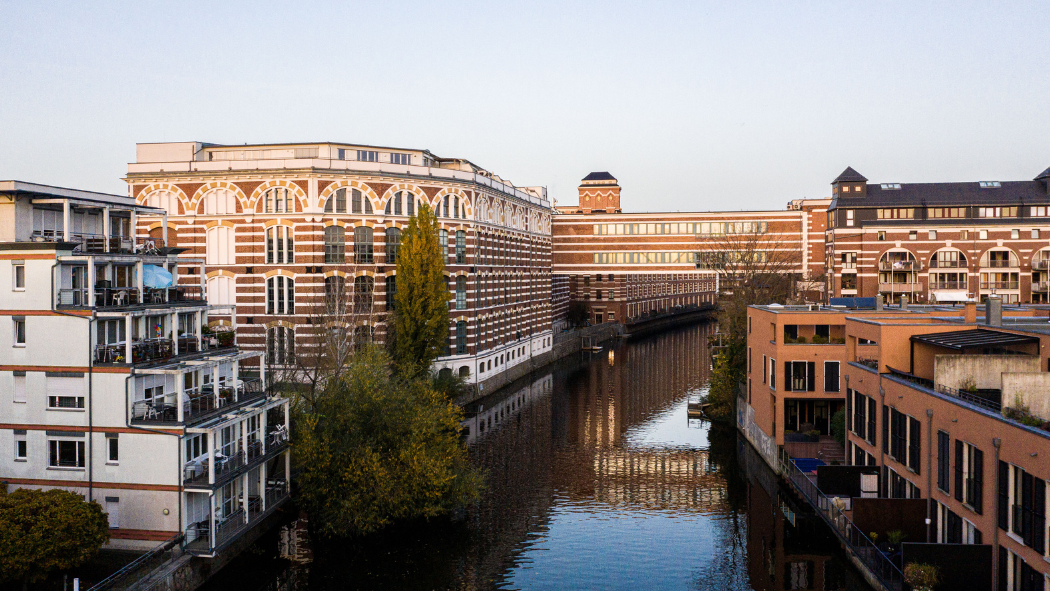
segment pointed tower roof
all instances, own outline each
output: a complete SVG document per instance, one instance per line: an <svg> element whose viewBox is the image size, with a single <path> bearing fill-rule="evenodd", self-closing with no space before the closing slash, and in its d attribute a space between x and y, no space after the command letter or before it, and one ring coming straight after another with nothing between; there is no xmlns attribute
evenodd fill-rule
<svg viewBox="0 0 1050 591"><path fill-rule="evenodd" d="M612 180L618 180L608 172L603 171L601 172L592 172L585 177L582 181L603 181Z"/></svg>
<svg viewBox="0 0 1050 591"><path fill-rule="evenodd" d="M867 182L868 179L850 167L847 167L832 183L847 182Z"/></svg>
<svg viewBox="0 0 1050 591"><path fill-rule="evenodd" d="M1048 168L1038 175L1034 180L1050 180L1050 167L1048 167Z"/></svg>

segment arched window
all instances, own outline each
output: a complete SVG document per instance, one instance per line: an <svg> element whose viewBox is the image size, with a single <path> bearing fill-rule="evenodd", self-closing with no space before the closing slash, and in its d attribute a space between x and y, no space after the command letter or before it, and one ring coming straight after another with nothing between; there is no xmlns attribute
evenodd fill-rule
<svg viewBox="0 0 1050 591"><path fill-rule="evenodd" d="M459 370L459 374L461 378L465 379L469 378L470 374L470 368L467 366L462 366Z"/></svg>
<svg viewBox="0 0 1050 591"><path fill-rule="evenodd" d="M266 360L268 365L289 365L294 363L295 359L295 334L292 328L280 326L272 327L267 330L266 351Z"/></svg>
<svg viewBox="0 0 1050 591"><path fill-rule="evenodd" d="M455 196L453 199L453 215L456 219L460 217L459 202L459 197Z"/></svg>
<svg viewBox="0 0 1050 591"><path fill-rule="evenodd" d="M386 291L385 295L386 301L386 307L389 312L396 308L396 275L391 275L386 278Z"/></svg>
<svg viewBox="0 0 1050 591"><path fill-rule="evenodd" d="M465 264L465 231L457 230L455 236L455 248L456 264Z"/></svg>
<svg viewBox="0 0 1050 591"><path fill-rule="evenodd" d="M346 188L340 188L332 195L328 199L325 204L324 209L325 213L347 213Z"/></svg>
<svg viewBox="0 0 1050 591"><path fill-rule="evenodd" d="M372 264L374 259L373 254L374 249L373 242L373 229L366 226L355 227L354 236L354 240L355 262L359 264Z"/></svg>
<svg viewBox="0 0 1050 591"><path fill-rule="evenodd" d="M416 211L415 210L415 196L410 193L405 193L406 209L406 215L411 216L415 215Z"/></svg>
<svg viewBox="0 0 1050 591"><path fill-rule="evenodd" d="M340 226L335 225L324 228L324 238L325 260L325 264L341 264L345 262L345 229Z"/></svg>
<svg viewBox="0 0 1050 591"><path fill-rule="evenodd" d="M458 321L456 324L456 354L459 355L467 354L467 321Z"/></svg>
<svg viewBox="0 0 1050 591"><path fill-rule="evenodd" d="M158 190L151 193L146 200L146 205L166 209L170 216L179 214L178 207L178 198L173 191L165 190Z"/></svg>
<svg viewBox="0 0 1050 591"><path fill-rule="evenodd" d="M226 226L217 226L208 229L206 232L206 263L210 265L230 265L235 264L235 248L233 228Z"/></svg>
<svg viewBox="0 0 1050 591"><path fill-rule="evenodd" d="M225 188L215 188L207 192L203 197L205 215L223 215L236 213L236 198L233 192Z"/></svg>
<svg viewBox="0 0 1050 591"><path fill-rule="evenodd" d="M283 187L276 187L268 190L263 194L264 208L265 213L284 213L294 211L293 196L292 192L288 189Z"/></svg>
<svg viewBox="0 0 1050 591"><path fill-rule="evenodd" d="M359 326L354 329L354 342L356 346L360 347L372 342L374 335L374 328L370 326L365 325Z"/></svg>
<svg viewBox="0 0 1050 591"><path fill-rule="evenodd" d="M327 314L335 314L343 312L342 305L345 301L345 280L342 276L334 275L325 278L325 306Z"/></svg>
<svg viewBox="0 0 1050 591"><path fill-rule="evenodd" d="M403 215L403 211L407 211L408 216L414 215L415 211L415 197L411 192L405 191L400 191L396 193L386 202L385 214Z"/></svg>
<svg viewBox="0 0 1050 591"><path fill-rule="evenodd" d="M374 284L374 279L369 276L360 276L354 279L354 312L357 314L367 314L372 311Z"/></svg>
<svg viewBox="0 0 1050 591"><path fill-rule="evenodd" d="M291 227L277 225L266 229L266 264L289 264L294 262L294 247Z"/></svg>
<svg viewBox="0 0 1050 591"><path fill-rule="evenodd" d="M388 264L396 263L396 261L401 234L399 228L387 228L385 235L385 262Z"/></svg>
<svg viewBox="0 0 1050 591"><path fill-rule="evenodd" d="M352 189L352 213L358 214L363 213L368 214L372 214L373 212L371 201L366 197L364 197L360 191L356 189Z"/></svg>
<svg viewBox="0 0 1050 591"><path fill-rule="evenodd" d="M449 196L445 195L443 199L443 217L449 217Z"/></svg>
<svg viewBox="0 0 1050 591"><path fill-rule="evenodd" d="M290 314L294 314L294 279L283 276L275 276L267 279L266 286L267 284L266 304L267 314L275 315Z"/></svg>
<svg viewBox="0 0 1050 591"><path fill-rule="evenodd" d="M207 300L209 305L230 305L235 303L235 284L232 277L225 276L215 276L207 279Z"/></svg>
<svg viewBox="0 0 1050 591"><path fill-rule="evenodd" d="M461 310L466 308L466 288L467 284L466 277L461 275L456 278L456 309Z"/></svg>
<svg viewBox="0 0 1050 591"><path fill-rule="evenodd" d="M442 254L447 257L447 253L449 245L448 231L444 229L439 229L439 241L442 248Z"/></svg>

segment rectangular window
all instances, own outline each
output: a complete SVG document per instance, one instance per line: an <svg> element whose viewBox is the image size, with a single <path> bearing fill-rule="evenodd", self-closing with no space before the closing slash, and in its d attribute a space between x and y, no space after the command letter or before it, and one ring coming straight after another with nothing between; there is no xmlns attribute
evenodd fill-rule
<svg viewBox="0 0 1050 591"><path fill-rule="evenodd" d="M1012 229L1011 232L1011 239L1019 239L1020 234L1020 230L1018 229Z"/></svg>
<svg viewBox="0 0 1050 591"><path fill-rule="evenodd" d="M410 165L410 154L391 153L391 163L401 165Z"/></svg>
<svg viewBox="0 0 1050 591"><path fill-rule="evenodd" d="M75 377L46 375L46 391L49 409L85 409L85 378L81 376Z"/></svg>
<svg viewBox="0 0 1050 591"><path fill-rule="evenodd" d="M1034 239L1039 239L1040 237L1040 230L1038 229L1032 229L1031 232L1031 238Z"/></svg>
<svg viewBox="0 0 1050 591"><path fill-rule="evenodd" d="M876 443L876 426L877 404L874 398L869 397L867 403L868 401L867 422L868 420L866 441L873 445Z"/></svg>
<svg viewBox="0 0 1050 591"><path fill-rule="evenodd" d="M910 231L909 234L909 240L916 240L917 238L917 231Z"/></svg>
<svg viewBox="0 0 1050 591"><path fill-rule="evenodd" d="M769 371L769 385L772 390L776 390L776 359L770 358Z"/></svg>
<svg viewBox="0 0 1050 591"><path fill-rule="evenodd" d="M367 162L378 162L378 151L357 150L357 160Z"/></svg>
<svg viewBox="0 0 1050 591"><path fill-rule="evenodd" d="M294 245L292 235L292 229L286 226L274 226L266 229L266 264L290 264L294 262Z"/></svg>
<svg viewBox="0 0 1050 591"><path fill-rule="evenodd" d="M25 287L25 268L24 264L13 264L13 290L20 291L24 291Z"/></svg>
<svg viewBox="0 0 1050 591"><path fill-rule="evenodd" d="M52 439L48 441L49 447L49 461L48 466L54 468L83 468L85 465L85 455L84 442L80 440L68 440L64 439L58 440Z"/></svg>
<svg viewBox="0 0 1050 591"><path fill-rule="evenodd" d="M114 464L119 463L119 440L117 434L107 434L106 440L107 444L107 463Z"/></svg>
<svg viewBox="0 0 1050 591"><path fill-rule="evenodd" d="M1014 206L1015 207L978 207L978 217L985 218L1017 217L1018 207Z"/></svg>
<svg viewBox="0 0 1050 591"><path fill-rule="evenodd" d="M841 265L843 269L856 269L857 263L857 252L846 252L841 254Z"/></svg>
<svg viewBox="0 0 1050 591"><path fill-rule="evenodd" d="M25 317L19 316L15 316L13 319L13 345L16 347L24 347L26 344L26 324Z"/></svg>
<svg viewBox="0 0 1050 591"><path fill-rule="evenodd" d="M824 361L824 388L825 392L839 392L840 388L839 369L840 369L838 361Z"/></svg>
<svg viewBox="0 0 1050 591"><path fill-rule="evenodd" d="M345 229L337 224L324 228L324 256L326 264L341 264L345 262Z"/></svg>
<svg viewBox="0 0 1050 591"><path fill-rule="evenodd" d="M27 402L26 393L26 371L15 371L13 374L13 402L19 403L23 403Z"/></svg>
<svg viewBox="0 0 1050 591"><path fill-rule="evenodd" d="M854 398L853 401L853 432L862 439L867 439L866 434L867 422L866 418L867 406L866 397L859 392L853 391Z"/></svg>
<svg viewBox="0 0 1050 591"><path fill-rule="evenodd" d="M28 457L27 444L27 434L26 430L16 430L14 433L14 461L27 461Z"/></svg>
<svg viewBox="0 0 1050 591"><path fill-rule="evenodd" d="M937 240L937 231L935 230L931 230L929 231L928 232L928 239L931 240Z"/></svg>
<svg viewBox="0 0 1050 591"><path fill-rule="evenodd" d="M763 354L762 363L763 367L762 368L762 383L765 384L767 380L767 356Z"/></svg>
<svg viewBox="0 0 1050 591"><path fill-rule="evenodd" d="M968 230L961 230L960 233L960 239L963 240L968 240L969 232Z"/></svg>
<svg viewBox="0 0 1050 591"><path fill-rule="evenodd" d="M914 208L881 208L877 210L877 219L914 219Z"/></svg>
<svg viewBox="0 0 1050 591"><path fill-rule="evenodd" d="M949 434L943 431L938 431L938 451L937 484L938 488L947 494L950 492L950 438Z"/></svg>
<svg viewBox="0 0 1050 591"><path fill-rule="evenodd" d="M984 240L988 239L988 231L986 230L980 230L979 233L979 239Z"/></svg>

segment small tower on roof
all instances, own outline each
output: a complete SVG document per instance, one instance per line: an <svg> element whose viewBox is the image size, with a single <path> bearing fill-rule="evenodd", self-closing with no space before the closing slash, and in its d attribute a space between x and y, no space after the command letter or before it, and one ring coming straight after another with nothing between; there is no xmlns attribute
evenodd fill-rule
<svg viewBox="0 0 1050 591"><path fill-rule="evenodd" d="M585 177L579 187L579 209L584 213L594 213L598 212L611 213L620 213L620 187L616 179L608 172L592 172Z"/></svg>
<svg viewBox="0 0 1050 591"><path fill-rule="evenodd" d="M832 182L833 196L848 198L860 198L866 196L867 182L869 180L849 166Z"/></svg>

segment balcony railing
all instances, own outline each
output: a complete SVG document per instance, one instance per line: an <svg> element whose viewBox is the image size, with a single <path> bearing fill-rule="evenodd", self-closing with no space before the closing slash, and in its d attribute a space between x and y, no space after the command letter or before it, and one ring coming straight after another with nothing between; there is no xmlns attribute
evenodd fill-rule
<svg viewBox="0 0 1050 591"><path fill-rule="evenodd" d="M181 285L164 288L144 288L140 298L139 289L130 287L95 287L94 292L95 299L94 306L101 309L121 308L138 306L167 305L182 303L205 303L204 292L200 285ZM57 303L58 307L89 307L88 288L59 289Z"/></svg>
<svg viewBox="0 0 1050 591"><path fill-rule="evenodd" d="M982 266L989 268L1015 268L1019 266L1017 260L989 260Z"/></svg>
<svg viewBox="0 0 1050 591"><path fill-rule="evenodd" d="M1050 259L1038 259L1032 261L1031 267L1035 270L1046 270L1050 269Z"/></svg>
<svg viewBox="0 0 1050 591"><path fill-rule="evenodd" d="M872 369L879 370L879 359L876 357L864 357L858 356L856 359L856 363L863 365Z"/></svg>
<svg viewBox="0 0 1050 591"><path fill-rule="evenodd" d="M239 536L243 532L253 527L289 496L286 485L282 483L266 488L261 496L255 495L248 496L248 512L246 513L242 504L238 503L238 509L216 521L214 536L211 531L211 516L207 516L201 521L186 527L186 551L197 554L207 554L222 547Z"/></svg>
<svg viewBox="0 0 1050 591"><path fill-rule="evenodd" d="M1044 293L1050 291L1050 282L1046 281L1040 281L1032 283L1032 291L1035 292Z"/></svg>
<svg viewBox="0 0 1050 591"><path fill-rule="evenodd" d="M881 261L879 264L879 270L884 271L916 271L922 269L922 264L917 261Z"/></svg>
<svg viewBox="0 0 1050 591"><path fill-rule="evenodd" d="M259 380L241 380L235 397L232 388L221 387L217 398L210 385L184 391L183 412L183 422L195 421L222 412L229 412L231 406L244 404L264 396L265 392ZM167 392L152 399L139 400L132 403L131 418L136 421L164 423L178 422L178 408L176 399L177 393Z"/></svg>
<svg viewBox="0 0 1050 591"><path fill-rule="evenodd" d="M968 267L966 261L950 260L939 260L935 258L930 261L930 269L963 269Z"/></svg>
<svg viewBox="0 0 1050 591"><path fill-rule="evenodd" d="M1019 289L1019 281L1000 281L998 282L980 282L980 289Z"/></svg>
<svg viewBox="0 0 1050 591"><path fill-rule="evenodd" d="M930 289L948 289L959 290L968 289L968 281L943 281L937 282L930 283Z"/></svg>
<svg viewBox="0 0 1050 591"><path fill-rule="evenodd" d="M102 363L116 364L137 363L169 359L174 355L174 343L170 338L138 339L132 342L132 356L130 360L126 359L127 351L125 343L120 343L97 345L95 352L95 363Z"/></svg>
<svg viewBox="0 0 1050 591"><path fill-rule="evenodd" d="M879 282L879 292L886 292L903 293L921 291L922 289L921 283L913 282L903 282L899 283L893 282Z"/></svg>
<svg viewBox="0 0 1050 591"><path fill-rule="evenodd" d="M987 410L997 413L1001 413L1001 391L997 390L979 390L975 391L961 390L942 385L936 385L936 391L953 396Z"/></svg>
<svg viewBox="0 0 1050 591"><path fill-rule="evenodd" d="M151 238L136 238L124 236L113 236L107 237L101 234L81 233L70 233L69 241L65 239L64 232L60 230L42 230L33 232L30 239L34 242L68 242L75 243L74 252L96 254L160 254L159 250L165 246L163 240Z"/></svg>

